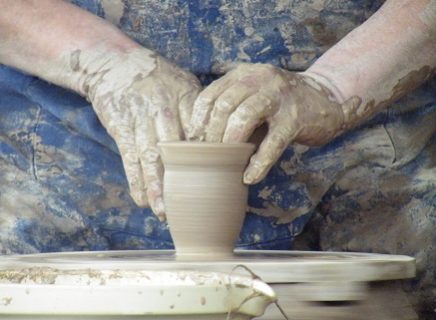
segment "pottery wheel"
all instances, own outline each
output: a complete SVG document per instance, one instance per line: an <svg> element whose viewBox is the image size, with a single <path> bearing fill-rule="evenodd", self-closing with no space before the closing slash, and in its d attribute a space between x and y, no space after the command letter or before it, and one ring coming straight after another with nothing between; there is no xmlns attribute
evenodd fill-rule
<svg viewBox="0 0 436 320"><path fill-rule="evenodd" d="M411 278L415 276L415 259L406 256L358 253L279 251L238 251L228 256L215 256L175 255L174 251L106 251L102 252L79 252L5 256L0 257L0 294L0 318L5 314L21 314L23 309L32 313L26 318L16 318L22 320L34 319L34 314L46 314L54 311L69 314L77 314L72 306L79 305L83 314L144 315L151 317L162 314L174 313L178 319L207 319L203 317L195 318L190 314L183 318L177 316L196 307L198 312L215 313L215 305L202 302L209 301L229 301L224 297L216 297L221 291L216 288L223 282L207 285L205 273L221 274L227 277L252 276L252 271L273 289L289 319L311 320L320 318L328 320L349 319L361 320L365 319L416 320L416 316L399 289L387 287L376 289L369 283L391 283L387 280ZM260 320L282 320L283 316L274 305L270 305ZM162 286L149 286L156 281L171 285L163 291ZM222 311L221 320L226 318L227 305ZM192 278L199 280L200 284L190 284ZM174 279L183 284L184 289L174 283ZM95 318L81 315L81 319L91 320ZM393 301L397 304L386 311L386 305L392 305ZM161 281L156 276L171 279ZM262 311L257 310L254 314L260 315ZM181 297L189 297L181 303Z"/></svg>
<svg viewBox="0 0 436 320"><path fill-rule="evenodd" d="M247 275L246 269L234 267L239 266L244 266L259 276L268 283L313 282L328 281L365 282L411 278L415 277L415 259L407 256L359 253L323 252L282 251L236 251L234 255L228 256L200 256L192 255L176 256L173 251L157 250L155 251L119 251L54 253L26 255L6 256L0 257L0 271L24 270L30 273L34 269L46 268L47 272L61 274L66 271L71 270L89 272L89 270L115 270L119 272L139 270L176 271L180 270L207 271L241 274Z"/></svg>

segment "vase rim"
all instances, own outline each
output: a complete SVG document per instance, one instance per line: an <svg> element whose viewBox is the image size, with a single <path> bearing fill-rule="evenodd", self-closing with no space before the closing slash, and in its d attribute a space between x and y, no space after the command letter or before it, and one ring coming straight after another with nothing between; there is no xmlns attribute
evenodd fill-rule
<svg viewBox="0 0 436 320"><path fill-rule="evenodd" d="M243 142L233 143L212 142L190 141L166 141L164 142L158 142L157 146L162 147L185 147L187 146L197 148L195 147L206 148L246 148L250 149L255 147L253 143L247 143Z"/></svg>

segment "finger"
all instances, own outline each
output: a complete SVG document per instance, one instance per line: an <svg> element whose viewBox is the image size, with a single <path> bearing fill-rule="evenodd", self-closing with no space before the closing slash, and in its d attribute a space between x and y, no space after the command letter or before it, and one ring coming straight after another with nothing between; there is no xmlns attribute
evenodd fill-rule
<svg viewBox="0 0 436 320"><path fill-rule="evenodd" d="M163 168L156 145L158 141L157 132L155 128L155 120L150 117L144 116L137 120L135 127L136 147L138 151L141 168L141 173L144 178L144 184L146 187L145 193L151 208L156 215L161 221L165 220L165 209L163 199Z"/></svg>
<svg viewBox="0 0 436 320"><path fill-rule="evenodd" d="M153 211L159 219L159 220L164 221L166 217L165 214L165 208L163 198L163 175L164 171L157 147L154 145L150 145L141 149L140 154L140 159L144 177L145 182L147 187L146 194L151 207Z"/></svg>
<svg viewBox="0 0 436 320"><path fill-rule="evenodd" d="M190 123L190 127L188 131L188 138L192 140L205 140L205 128L209 121L210 114L214 106L215 101L226 89L230 87L233 81L231 77L224 76L211 84L200 93L194 103L193 108L192 115Z"/></svg>
<svg viewBox="0 0 436 320"><path fill-rule="evenodd" d="M193 108L194 103L199 94L201 90L201 86L197 86L195 87L194 87L184 95L181 97L178 108L179 110L180 121L182 125L183 130L185 137L186 135L187 137L190 126L190 122L192 114Z"/></svg>
<svg viewBox="0 0 436 320"><path fill-rule="evenodd" d="M251 157L250 162L244 174L244 183L249 184L253 184L258 182L264 178L272 166L279 158L283 152L295 136L297 134L289 130L282 125L270 125L269 131L259 147L256 153Z"/></svg>
<svg viewBox="0 0 436 320"><path fill-rule="evenodd" d="M206 141L215 142L221 142L223 138L224 132L226 128L229 117L240 104L251 95L254 93L252 89L246 87L240 86L232 86L216 99L214 107L211 113L209 123L206 127Z"/></svg>
<svg viewBox="0 0 436 320"><path fill-rule="evenodd" d="M139 134L148 132L148 127L152 125L147 123L144 118L153 119L154 132L156 133L156 137L158 141L175 141L180 140L183 135L183 133L180 121L179 111L177 107L178 103L178 98L168 93L166 88L156 87L152 97L148 102L147 106L141 106L138 108L136 120L137 120L135 125ZM142 124L146 124L143 127Z"/></svg>
<svg viewBox="0 0 436 320"><path fill-rule="evenodd" d="M149 142L138 145L145 183L147 187L147 194L148 200L153 211L161 221L165 221L165 208L163 198L163 179L164 169L160 158L158 149L156 145L158 141L179 141L183 136L183 132L181 124L179 120L179 111L176 105L176 101L162 99L161 101L155 99L155 105L152 107L156 109L155 117L152 121L149 116L147 121L140 121L136 126L138 131L139 141L145 141ZM141 135L147 132L147 137Z"/></svg>
<svg viewBox="0 0 436 320"><path fill-rule="evenodd" d="M113 136L119 149L122 160L125 173L128 181L131 197L138 206L143 207L148 206L145 183L140 162L135 143L134 144L135 138L130 126L122 127L124 126L118 126Z"/></svg>
<svg viewBox="0 0 436 320"><path fill-rule="evenodd" d="M223 139L223 142L246 142L257 127L264 123L267 118L272 116L276 112L277 108L276 104L269 98L260 94L256 94L246 99L233 113L229 118L225 131Z"/></svg>

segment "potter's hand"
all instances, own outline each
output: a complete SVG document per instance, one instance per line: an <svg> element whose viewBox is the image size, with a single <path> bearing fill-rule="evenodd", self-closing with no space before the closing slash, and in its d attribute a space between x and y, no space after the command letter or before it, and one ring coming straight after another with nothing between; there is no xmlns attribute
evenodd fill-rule
<svg viewBox="0 0 436 320"><path fill-rule="evenodd" d="M255 183L264 178L268 171L289 144L293 142L308 145L320 145L329 141L347 128L348 119L354 112L361 100L357 98L352 98L342 104L337 103L335 98L330 90L312 77L308 77L303 73L293 73L270 65L258 64L244 64L236 68L220 79L214 82L200 94L195 103L191 121L190 138L209 141L238 142L246 142L254 130L264 122L268 123L268 132L257 151L251 158L250 163L244 174L244 182L250 184Z"/></svg>
<svg viewBox="0 0 436 320"><path fill-rule="evenodd" d="M436 1L407 1L387 0L377 13L360 26L354 30L322 56L304 73L296 74L265 65L243 65L214 83L201 94L195 103L192 120L193 129L191 133L192 137L206 140L231 142L246 140L256 127L263 122L268 122L269 132L251 161L245 173L244 182L251 183L259 181L278 158L285 147L291 142L313 145L325 143L348 128L358 125L412 90L431 77L436 69Z"/></svg>
<svg viewBox="0 0 436 320"><path fill-rule="evenodd" d="M105 53L99 58L96 64L92 60L88 62L86 53L77 53L77 58L72 59L72 63L77 65L76 73L81 74L78 78L80 88L86 95L91 102L101 122L116 142L120 152L129 184L132 197L139 206L146 206L148 202L160 219L164 219L164 206L162 198L162 190L163 168L156 145L160 141L172 141L184 139L184 130L189 122L193 103L200 89L198 81L194 76L180 69L163 58L145 49L136 49L128 53L112 55Z"/></svg>
<svg viewBox="0 0 436 320"><path fill-rule="evenodd" d="M147 205L147 199L155 213L163 218L164 209L162 199L162 167L156 147L157 142L163 140L178 140L183 138L185 126L191 113L192 105L199 91L199 83L193 75L183 71L151 51L143 48L109 23L65 1L55 0L7 1L0 11L0 62L20 69L58 85L71 89L86 97L92 104L101 122L115 140L119 148L129 183L132 196L138 205L143 206Z"/></svg>

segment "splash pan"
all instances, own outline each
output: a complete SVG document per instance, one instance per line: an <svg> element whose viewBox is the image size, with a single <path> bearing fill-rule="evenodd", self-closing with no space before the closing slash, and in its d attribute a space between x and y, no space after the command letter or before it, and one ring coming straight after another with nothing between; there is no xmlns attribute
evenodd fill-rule
<svg viewBox="0 0 436 320"><path fill-rule="evenodd" d="M0 318L28 320L33 319L103 319L228 319L249 319L262 315L268 305L277 299L272 287L289 283L352 283L409 278L415 276L415 262L413 258L405 256L355 253L271 251L240 251L228 256L175 255L173 251L106 251L102 252L80 252L6 256L0 257ZM241 264L262 278L252 277Z"/></svg>

